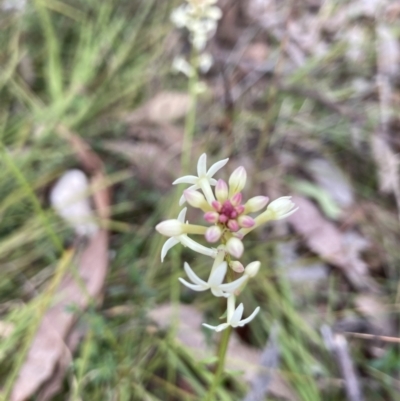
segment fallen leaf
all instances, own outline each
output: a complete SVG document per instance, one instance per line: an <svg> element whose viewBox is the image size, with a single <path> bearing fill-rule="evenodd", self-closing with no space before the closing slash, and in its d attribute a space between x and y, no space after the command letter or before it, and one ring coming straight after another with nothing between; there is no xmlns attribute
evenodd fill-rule
<svg viewBox="0 0 400 401"><path fill-rule="evenodd" d="M77 319L76 314L70 310L71 305L81 311L87 308L93 301L97 302L101 299L108 266L108 249L109 239L107 230L99 229L90 239L85 249L77 255L77 271L73 274L69 273L65 274L53 298L52 306L45 313L29 350L25 361L14 384L10 401L24 401L36 394L46 382L50 385L41 389L44 398L48 393L53 395L65 371L67 362L71 359L70 354L66 341ZM103 167L101 160L97 156L82 139L64 127L58 127L59 134L69 141L85 168L92 172L91 184L94 188L93 197L98 216L102 219L109 219L110 203L110 192L104 185L105 178L102 171ZM80 278L78 283L76 275Z"/></svg>
<svg viewBox="0 0 400 401"><path fill-rule="evenodd" d="M324 260L340 269L354 287L359 290L368 290L378 291L378 286L369 276L368 268L366 264L360 257L360 244L352 248L350 237L344 236L333 223L325 219L318 209L312 202L305 198L296 195L292 200L299 207L298 211L289 217L289 222L298 233L301 234L310 249Z"/></svg>
<svg viewBox="0 0 400 401"><path fill-rule="evenodd" d="M188 94L184 92L174 92L161 92L142 106L124 117L125 122L132 124L133 123L137 123L145 121L160 124L164 124L183 118L188 112L190 108L190 98Z"/></svg>
<svg viewBox="0 0 400 401"><path fill-rule="evenodd" d="M354 191L348 180L337 166L331 162L325 159L317 158L319 159L313 159L306 164L306 169L312 176L315 182L322 188L329 193L333 200L340 206L344 208L348 208L354 204Z"/></svg>

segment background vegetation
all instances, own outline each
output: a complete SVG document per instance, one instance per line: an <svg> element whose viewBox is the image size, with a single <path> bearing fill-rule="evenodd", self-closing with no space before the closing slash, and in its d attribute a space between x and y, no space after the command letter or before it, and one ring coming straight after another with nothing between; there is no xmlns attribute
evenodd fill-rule
<svg viewBox="0 0 400 401"><path fill-rule="evenodd" d="M174 30L168 16L178 2L161 0L3 1L0 22L0 381L4 400L201 400L212 381L213 351L218 338L200 328L201 321L216 323L221 313L208 297L194 294L180 287L183 261L193 262L200 275L208 269L203 259L176 247L161 265L160 252L164 239L153 230L158 221L178 215L177 194L170 184L179 175L184 119L189 106L185 79L170 70L173 56L190 52L184 35ZM229 353L226 376L217 393L220 400L397 400L400 392L399 319L399 226L400 184L398 172L399 132L399 7L391 2L334 1L272 2L221 0L224 17L209 47L216 64L203 79L210 89L200 98L191 160L206 151L212 161L230 157L230 169L244 164L250 177L246 195L295 195L301 210L288 223L274 224L248 238L244 263L260 259L263 269L242 295L249 313L259 304L263 310L250 325L238 331ZM88 174L104 241L99 244L80 237L51 208L48 195L57 178L70 168L79 168ZM84 293L82 304L72 301L57 312L58 293L67 279L76 284L71 299ZM51 333L49 326L62 327L66 315L72 317L57 345L36 333ZM108 268L104 284L97 281L104 266Z"/></svg>

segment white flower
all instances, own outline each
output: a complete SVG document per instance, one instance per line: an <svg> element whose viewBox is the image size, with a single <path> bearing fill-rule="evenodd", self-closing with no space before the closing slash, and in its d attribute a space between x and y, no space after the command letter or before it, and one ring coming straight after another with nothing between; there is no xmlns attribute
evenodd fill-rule
<svg viewBox="0 0 400 401"><path fill-rule="evenodd" d="M239 288L244 282L248 280L249 276L245 275L234 281L229 283L222 284L226 274L227 268L227 262L224 261L214 268L211 271L208 281L206 282L199 278L190 267L188 263L185 262L184 267L185 271L192 282L190 283L183 279L179 278L180 282L189 288L195 291L205 291L210 289L213 295L217 297L225 297L227 298Z"/></svg>
<svg viewBox="0 0 400 401"><path fill-rule="evenodd" d="M192 77L194 75L195 71L193 67L189 64L189 62L182 57L180 56L179 56L174 58L172 65L172 69L178 72L181 72L188 77Z"/></svg>
<svg viewBox="0 0 400 401"><path fill-rule="evenodd" d="M272 202L268 205L267 210L268 211L273 214L273 220L279 220L287 217L294 213L299 208L294 206L296 205L291 201L291 196L285 196L277 199Z"/></svg>
<svg viewBox="0 0 400 401"><path fill-rule="evenodd" d="M188 237L186 233L172 236L165 243L162 248L161 253L161 261L163 261L168 251L174 246L179 243L186 247L190 248L196 252L215 258L217 254L217 250L212 248L208 248L200 244ZM181 224L185 226L185 220L187 208L184 208L180 213L176 221ZM161 223L161 225L165 222Z"/></svg>
<svg viewBox="0 0 400 401"><path fill-rule="evenodd" d="M216 185L217 181L212 178L223 166L225 166L229 159L228 158L214 163L207 171L207 167L206 163L207 159L207 155L203 153L198 160L197 169L198 176L187 175L179 178L173 182L173 185L180 184L191 184L193 185L187 189L190 190L196 190L201 188L209 204L211 204L215 199L214 195L211 189L211 185ZM178 204L182 205L185 201L183 194Z"/></svg>
<svg viewBox="0 0 400 401"><path fill-rule="evenodd" d="M234 328L240 326L238 327L242 327L246 324L250 322L258 313L261 307L257 307L250 316L245 319L241 320L243 314L244 308L242 302L235 310L235 295L230 295L227 301L227 322L217 326L213 326L203 323L203 327L204 326L217 332L219 332L231 326Z"/></svg>
<svg viewBox="0 0 400 401"><path fill-rule="evenodd" d="M92 236L97 232L99 228L95 221L88 197L89 187L88 180L85 174L80 170L74 169L66 172L57 182L52 189L50 195L50 202L55 211L73 227L78 235L83 235Z"/></svg>
<svg viewBox="0 0 400 401"><path fill-rule="evenodd" d="M238 231L238 234L242 236L247 235L251 231L263 224L270 221L283 219L289 216L298 210L294 202L291 201L291 196L285 196L277 199L270 203L265 211L260 214L256 217L254 219L255 224L251 227L247 228L243 228ZM245 204L245 211L247 206L249 206Z"/></svg>
<svg viewBox="0 0 400 401"><path fill-rule="evenodd" d="M198 63L200 71L203 73L207 73L211 67L213 63L213 59L211 55L208 53L204 53L199 56L199 58Z"/></svg>

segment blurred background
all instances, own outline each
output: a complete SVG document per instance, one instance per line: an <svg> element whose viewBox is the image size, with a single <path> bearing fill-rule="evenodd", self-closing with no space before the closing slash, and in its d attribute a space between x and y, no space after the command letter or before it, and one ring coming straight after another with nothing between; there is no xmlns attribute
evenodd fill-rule
<svg viewBox="0 0 400 401"><path fill-rule="evenodd" d="M201 400L210 386L217 336L200 327L202 322L217 322L225 307L216 308L213 298L186 290L178 281L185 260L203 277L209 269L208 260L176 246L161 265L160 252L165 239L153 229L159 221L178 216L177 189L170 184L181 175L181 155L185 118L190 107L186 78L171 71L173 58L191 53L186 34L173 28L169 14L181 2L165 0L1 0L0 9L0 386L4 401L41 400ZM219 0L223 16L206 48L215 60L211 70L200 78L208 88L199 98L189 174L196 172L196 160L205 151L210 163L228 157L231 161L218 177L226 179L241 164L249 174L244 198L261 194L274 199L289 194L301 209L286 221L274 222L246 237L243 263L260 260L263 268L241 296L247 315L261 305L261 313L246 327L236 330L229 349L226 372L218 391L218 400L275 401L394 401L400 399L400 283L400 181L399 177L400 127L400 4L390 0Z"/></svg>

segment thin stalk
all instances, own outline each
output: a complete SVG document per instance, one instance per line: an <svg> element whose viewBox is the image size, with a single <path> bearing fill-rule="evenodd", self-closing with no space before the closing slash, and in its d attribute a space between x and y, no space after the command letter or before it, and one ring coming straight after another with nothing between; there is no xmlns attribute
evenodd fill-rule
<svg viewBox="0 0 400 401"><path fill-rule="evenodd" d="M197 90L198 84L198 73L196 69L197 68L193 68L193 72L189 78L188 86L188 90L191 104L190 109L186 118L185 123L185 129L182 147L181 166L183 174L185 174L188 172L191 159L191 150L192 144L195 128L196 116L196 112L198 92Z"/></svg>
<svg viewBox="0 0 400 401"><path fill-rule="evenodd" d="M225 330L223 331L221 339L219 344L218 351L218 361L216 370L212 384L208 393L206 394L205 401L215 401L215 393L220 383L224 369L225 364L225 360L229 342L232 331L232 327L230 326Z"/></svg>

